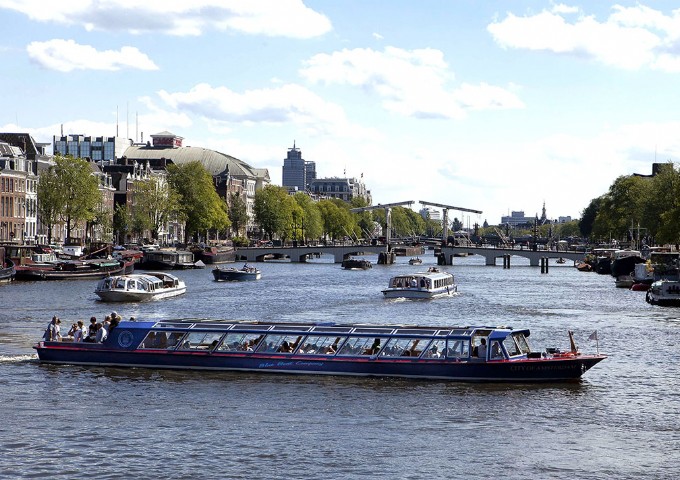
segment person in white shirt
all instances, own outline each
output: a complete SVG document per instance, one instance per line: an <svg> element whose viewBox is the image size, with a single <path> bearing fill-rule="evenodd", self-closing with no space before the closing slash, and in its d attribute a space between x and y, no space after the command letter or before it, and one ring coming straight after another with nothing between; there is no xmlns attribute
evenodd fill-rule
<svg viewBox="0 0 680 480"><path fill-rule="evenodd" d="M477 357L480 358L486 359L487 348L486 344L486 340L485 338L481 338L480 342L481 342L479 346L477 348Z"/></svg>
<svg viewBox="0 0 680 480"><path fill-rule="evenodd" d="M83 326L84 326L83 322L79 320L77 323L77 326L73 333L73 341L76 342L82 342L83 340Z"/></svg>
<svg viewBox="0 0 680 480"><path fill-rule="evenodd" d="M95 342L100 343L101 343L107 338L108 332L103 324L98 324L98 327L95 338Z"/></svg>

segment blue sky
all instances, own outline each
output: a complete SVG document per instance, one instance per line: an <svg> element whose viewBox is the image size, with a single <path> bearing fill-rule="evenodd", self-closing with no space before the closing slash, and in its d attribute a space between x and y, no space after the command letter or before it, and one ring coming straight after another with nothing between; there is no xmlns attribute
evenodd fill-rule
<svg viewBox="0 0 680 480"><path fill-rule="evenodd" d="M467 223L487 221L493 225L514 209L538 215L545 201L548 217L569 216L578 218L591 199L603 194L618 176L651 172L653 162L677 161L680 150L680 10L670 2L596 2L566 3L529 1L275 0L148 0L140 3L127 0L0 0L3 107L0 112L0 131L30 131L37 141L51 142L54 135L75 133L136 138L168 130L185 138L184 144L215 149L269 171L274 184L280 184L283 160L294 141L306 160L316 161L318 177L364 176L376 204L422 200L484 211L479 215L450 212Z"/></svg>

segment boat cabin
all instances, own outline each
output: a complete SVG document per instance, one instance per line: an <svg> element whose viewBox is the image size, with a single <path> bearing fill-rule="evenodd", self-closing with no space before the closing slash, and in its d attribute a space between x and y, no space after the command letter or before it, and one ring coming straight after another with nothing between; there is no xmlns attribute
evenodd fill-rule
<svg viewBox="0 0 680 480"><path fill-rule="evenodd" d="M531 352L527 340L529 330L514 330L504 327L466 327L441 329L434 327L400 326L373 327L369 326L272 323L240 322L217 323L205 322L189 323L178 321L174 322L142 323L122 322L117 330L135 331L134 340L130 339L129 349L137 350L160 349L180 351L210 352L214 354L257 354L291 356L320 356L349 357L366 356L375 359L394 359L404 357L438 360L473 361L495 361L526 357ZM111 341L123 345L120 341L112 337Z"/></svg>

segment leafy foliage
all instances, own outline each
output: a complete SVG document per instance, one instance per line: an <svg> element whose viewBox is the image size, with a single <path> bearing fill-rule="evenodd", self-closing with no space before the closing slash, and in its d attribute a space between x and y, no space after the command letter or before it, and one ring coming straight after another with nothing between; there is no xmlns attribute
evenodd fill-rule
<svg viewBox="0 0 680 480"><path fill-rule="evenodd" d="M185 231L187 238L191 238L196 234L213 229L220 231L225 229L231 225L227 212L228 208L225 201L219 197L214 187L212 176L198 160L181 165L172 164L168 166L168 183L179 194L180 216L185 223Z"/></svg>

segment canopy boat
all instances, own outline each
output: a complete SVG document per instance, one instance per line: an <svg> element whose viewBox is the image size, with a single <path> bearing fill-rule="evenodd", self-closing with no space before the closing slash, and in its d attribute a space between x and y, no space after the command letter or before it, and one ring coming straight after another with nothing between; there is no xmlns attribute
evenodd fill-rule
<svg viewBox="0 0 680 480"><path fill-rule="evenodd" d="M42 341L34 346L41 362L56 364L151 368L155 369L230 370L255 372L394 377L466 381L492 381L511 382L575 380L607 356L582 354L578 350L570 332L571 350L564 353L555 348L535 351L528 344L529 330L506 327L469 326L453 327L433 326L260 322L204 320L172 320L141 322L123 321L111 331L103 343Z"/></svg>
<svg viewBox="0 0 680 480"><path fill-rule="evenodd" d="M107 277L98 282L95 292L103 301L116 302L137 302L155 300L177 296L186 292L186 286L184 282L177 277L165 272L148 272L144 274L136 274L113 276Z"/></svg>
<svg viewBox="0 0 680 480"><path fill-rule="evenodd" d="M212 270L212 273L215 281L236 281L259 280L261 277L261 271L254 267L249 266L247 263L242 268L238 269L232 267L228 268L221 268L217 267Z"/></svg>
<svg viewBox="0 0 680 480"><path fill-rule="evenodd" d="M343 260L341 265L343 269L354 270L366 270L372 268L372 265L370 261L365 259L359 258L347 258Z"/></svg>
<svg viewBox="0 0 680 480"><path fill-rule="evenodd" d="M425 272L398 275L391 278L387 288L382 292L386 298L398 298L427 299L452 295L457 292L457 286L454 282L454 276L447 272L442 272L437 267L432 267Z"/></svg>
<svg viewBox="0 0 680 480"><path fill-rule="evenodd" d="M409 264L412 265L420 265L424 262L418 257L414 257L409 260Z"/></svg>
<svg viewBox="0 0 680 480"><path fill-rule="evenodd" d="M646 294L646 301L652 305L671 306L680 306L680 280L667 280L659 280L652 283Z"/></svg>

